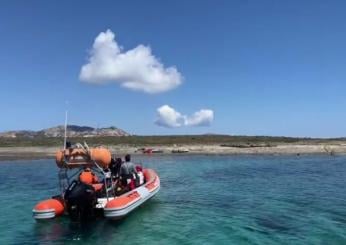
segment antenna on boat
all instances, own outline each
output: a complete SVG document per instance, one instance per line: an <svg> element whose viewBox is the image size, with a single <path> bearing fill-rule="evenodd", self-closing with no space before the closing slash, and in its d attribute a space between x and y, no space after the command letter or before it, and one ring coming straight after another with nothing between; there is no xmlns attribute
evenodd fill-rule
<svg viewBox="0 0 346 245"><path fill-rule="evenodd" d="M64 133L64 147L63 145L64 150L66 149L66 145L67 131L67 122L68 114L68 110L66 110L65 113L65 118Z"/></svg>

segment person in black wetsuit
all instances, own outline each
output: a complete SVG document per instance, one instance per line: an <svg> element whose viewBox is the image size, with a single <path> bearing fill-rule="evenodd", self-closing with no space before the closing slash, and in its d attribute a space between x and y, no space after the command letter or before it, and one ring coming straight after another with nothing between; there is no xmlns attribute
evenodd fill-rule
<svg viewBox="0 0 346 245"><path fill-rule="evenodd" d="M119 158L113 159L112 157L111 162L109 168L110 168L112 176L113 179L117 179L119 177L120 171L121 166L122 162L121 158Z"/></svg>

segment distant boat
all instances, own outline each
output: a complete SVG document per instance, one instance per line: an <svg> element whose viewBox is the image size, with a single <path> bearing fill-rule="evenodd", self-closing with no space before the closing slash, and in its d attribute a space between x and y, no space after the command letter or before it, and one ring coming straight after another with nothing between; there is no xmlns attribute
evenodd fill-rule
<svg viewBox="0 0 346 245"><path fill-rule="evenodd" d="M174 153L187 153L190 151L187 149L175 149L170 152Z"/></svg>
<svg viewBox="0 0 346 245"><path fill-rule="evenodd" d="M162 153L165 152L161 149L154 149L153 148L152 153Z"/></svg>
<svg viewBox="0 0 346 245"><path fill-rule="evenodd" d="M165 152L161 149L146 148L145 148L141 151L146 154L158 153L162 153Z"/></svg>

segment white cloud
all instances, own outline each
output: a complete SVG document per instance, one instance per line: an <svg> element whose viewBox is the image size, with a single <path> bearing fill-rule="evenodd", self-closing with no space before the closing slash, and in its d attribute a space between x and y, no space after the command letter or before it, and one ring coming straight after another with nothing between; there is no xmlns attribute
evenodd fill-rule
<svg viewBox="0 0 346 245"><path fill-rule="evenodd" d="M163 105L157 109L158 117L158 118L155 122L156 124L160 126L172 128L176 127L180 127L184 125L185 121L185 119L183 115L182 115L173 108L167 105Z"/></svg>
<svg viewBox="0 0 346 245"><path fill-rule="evenodd" d="M193 115L186 118L185 124L189 126L209 126L212 122L214 118L214 113L212 110L206 109L202 109L202 110L195 112Z"/></svg>
<svg viewBox="0 0 346 245"><path fill-rule="evenodd" d="M80 80L86 82L96 84L101 84L113 82L118 83L122 86L129 89L149 93L158 93L167 91L175 88L181 84L183 79L181 75L175 67L171 67L165 68L163 64L152 54L150 47L139 45L133 49L127 51L123 51L116 41L114 33L110 30L105 31L107 32L101 32L96 38L93 45L88 62L88 63L82 66L79 77Z"/></svg>
<svg viewBox="0 0 346 245"><path fill-rule="evenodd" d="M212 110L206 109L202 109L194 113L190 116L183 115L168 105L163 105L157 109L158 119L154 122L159 126L173 128L185 126L210 126L213 121L214 117L214 113Z"/></svg>

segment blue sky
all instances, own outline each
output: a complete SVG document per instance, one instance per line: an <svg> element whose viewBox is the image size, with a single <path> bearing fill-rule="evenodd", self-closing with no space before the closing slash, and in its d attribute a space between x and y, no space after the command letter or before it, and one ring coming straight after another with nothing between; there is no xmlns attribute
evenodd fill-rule
<svg viewBox="0 0 346 245"><path fill-rule="evenodd" d="M346 136L346 14L346 2L342 1L238 1L88 1L0 1L0 106L1 112L0 131L23 129L40 129L64 123L64 110L69 109L69 123L74 124L103 127L114 125L131 133L144 135L217 133L241 135L273 135L323 137ZM81 67L88 63L89 54L96 37L109 29L115 34L115 39L125 52L141 45L150 46L153 55L165 68L174 66L183 78L182 83L171 90L153 94L124 88L115 82L99 85L82 82L79 78ZM157 108L167 104L183 115L190 115L202 109L211 109L215 116L209 126L161 127L154 123L157 118Z"/></svg>

